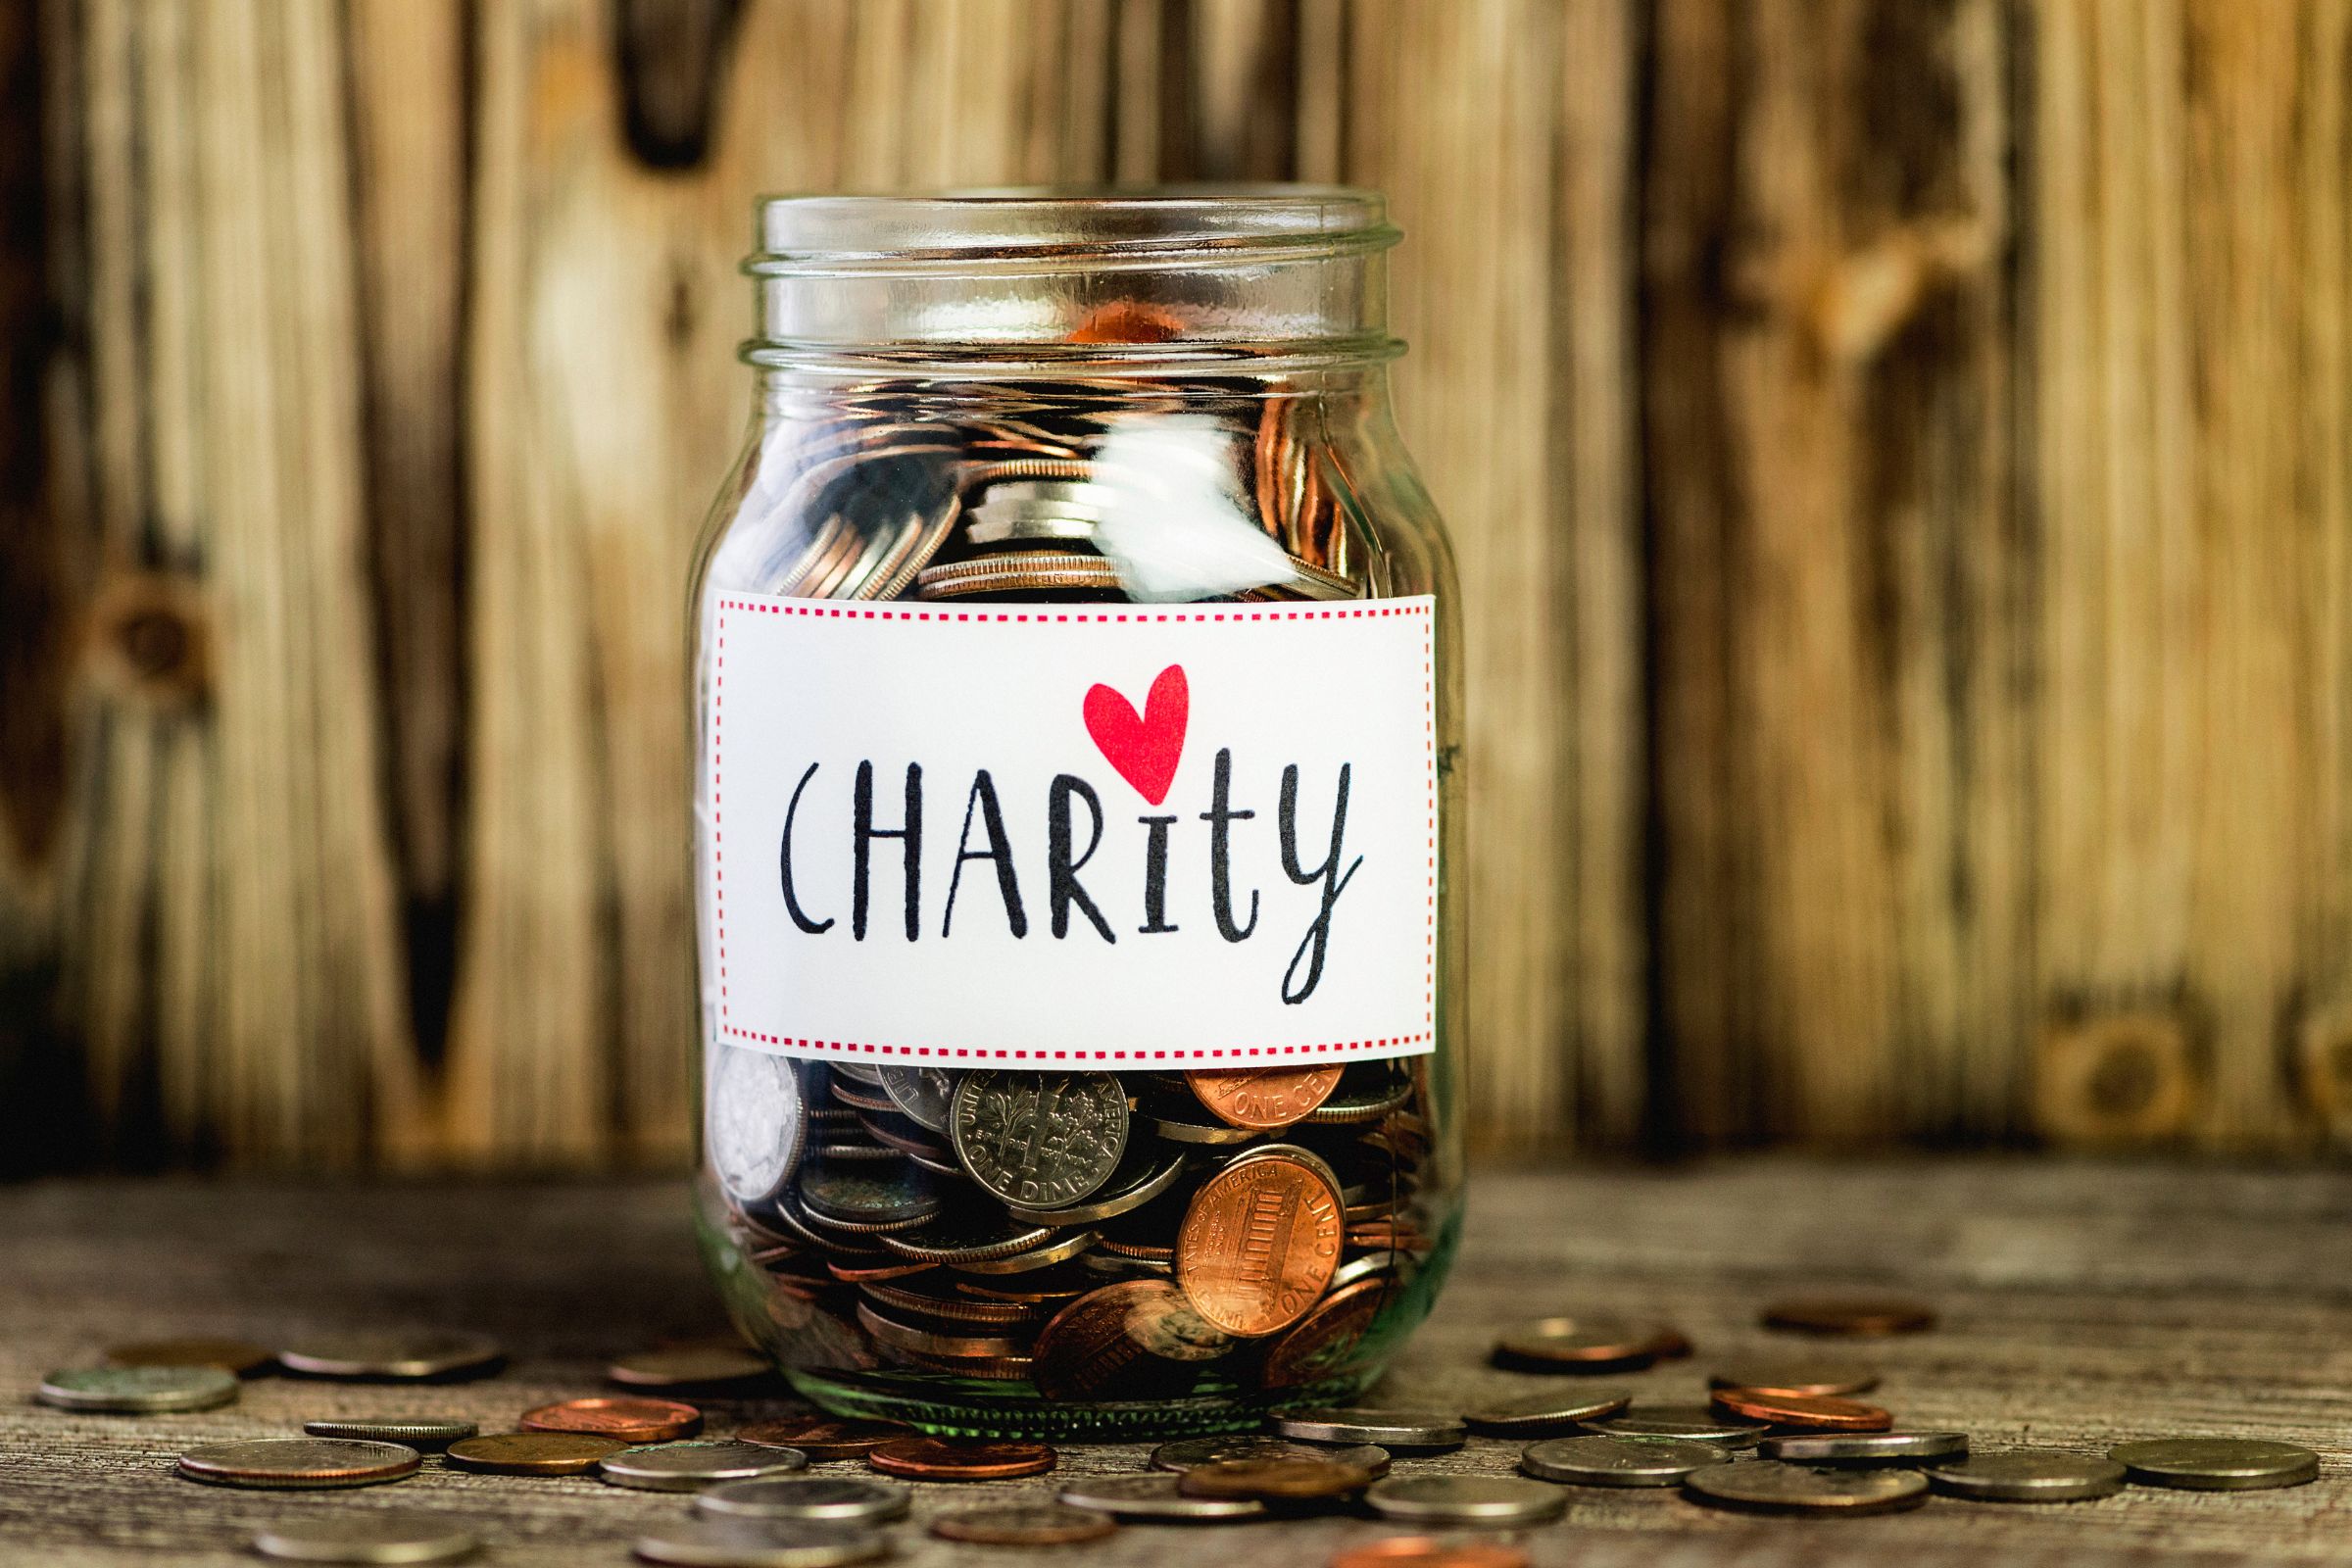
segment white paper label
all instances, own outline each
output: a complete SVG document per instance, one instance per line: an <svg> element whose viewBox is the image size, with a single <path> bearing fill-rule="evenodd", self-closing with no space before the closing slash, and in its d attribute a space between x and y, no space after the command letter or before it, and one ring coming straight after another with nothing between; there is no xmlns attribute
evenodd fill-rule
<svg viewBox="0 0 2352 1568"><path fill-rule="evenodd" d="M1152 1067L1390 1057L1433 1049L1437 872L1432 599L1425 597L1323 605L891 607L715 593L705 625L709 703L703 780L706 1015L723 1042L784 1054L948 1065Z"/></svg>

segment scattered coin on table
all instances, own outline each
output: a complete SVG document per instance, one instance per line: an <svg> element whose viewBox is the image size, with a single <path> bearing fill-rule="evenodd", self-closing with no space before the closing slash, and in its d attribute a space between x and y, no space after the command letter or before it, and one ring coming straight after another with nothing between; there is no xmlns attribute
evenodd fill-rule
<svg viewBox="0 0 2352 1568"><path fill-rule="evenodd" d="M398 1444L312 1438L278 1438L214 1443L191 1448L177 1457L176 1472L187 1479L222 1486L277 1490L339 1489L396 1482L417 1472L422 1458L416 1450Z"/></svg>
<svg viewBox="0 0 2352 1568"><path fill-rule="evenodd" d="M861 1527L788 1520L737 1520L697 1517L663 1522L645 1531L634 1541L632 1549L642 1560L683 1568L843 1568L885 1556L891 1547L886 1535Z"/></svg>
<svg viewBox="0 0 2352 1568"><path fill-rule="evenodd" d="M1499 1543L1469 1541L1446 1541L1424 1536L1403 1536L1387 1538L1341 1549L1330 1560L1330 1568L1529 1568L1531 1558L1525 1550Z"/></svg>
<svg viewBox="0 0 2352 1568"><path fill-rule="evenodd" d="M241 1388L236 1375L214 1366L141 1366L65 1369L49 1373L36 1390L37 1401L57 1408L89 1413L131 1414L174 1413L209 1410L236 1400Z"/></svg>
<svg viewBox="0 0 2352 1568"><path fill-rule="evenodd" d="M320 1378L398 1381L457 1379L487 1373L504 1360L503 1348L484 1335L438 1331L374 1331L370 1330L310 1336L278 1350L277 1360L290 1371Z"/></svg>
<svg viewBox="0 0 2352 1568"><path fill-rule="evenodd" d="M2320 1459L2315 1451L2298 1446L2263 1440L2221 1438L2181 1438L2126 1443L2109 1449L2109 1457L2125 1466L2132 1483L2181 1490L2247 1491L2296 1486L2317 1479Z"/></svg>
<svg viewBox="0 0 2352 1568"><path fill-rule="evenodd" d="M1436 1450L1461 1446L1467 1437L1464 1425L1458 1417L1429 1412L1363 1408L1284 1410L1276 1412L1271 1423L1278 1435L1298 1441L1336 1445L1371 1444L1393 1450Z"/></svg>
<svg viewBox="0 0 2352 1568"><path fill-rule="evenodd" d="M1727 1448L1753 1448L1771 1430L1763 1423L1729 1418L1707 1405L1635 1405L1625 1412L1591 1424L1595 1433L1623 1438L1659 1438L1710 1444Z"/></svg>
<svg viewBox="0 0 2352 1568"><path fill-rule="evenodd" d="M894 1423L834 1417L818 1411L759 1421L741 1428L734 1435L739 1441L797 1449L812 1461L859 1458L887 1443L917 1435L908 1428Z"/></svg>
<svg viewBox="0 0 2352 1568"><path fill-rule="evenodd" d="M1882 1337L1925 1331L1936 1326L1936 1310L1922 1302L1904 1298L1873 1297L1827 1297L1789 1299L1768 1305L1761 1317L1764 1327L1824 1336Z"/></svg>
<svg viewBox="0 0 2352 1568"><path fill-rule="evenodd" d="M690 1442L672 1442L627 1447L603 1457L597 1465L602 1479L612 1485L643 1491L688 1492L722 1483L754 1480L803 1469L808 1461L798 1450L726 1440Z"/></svg>
<svg viewBox="0 0 2352 1568"><path fill-rule="evenodd" d="M719 1484L697 1494L694 1505L700 1512L716 1517L767 1519L799 1519L874 1525L905 1517L909 1510L913 1494L908 1488L893 1483L844 1477L785 1475Z"/></svg>
<svg viewBox="0 0 2352 1568"><path fill-rule="evenodd" d="M1271 1503L1327 1499L1361 1492L1376 1479L1363 1467L1328 1459L1266 1458L1222 1460L1190 1468L1179 1474L1179 1491L1183 1495L1215 1498L1252 1498Z"/></svg>
<svg viewBox="0 0 2352 1568"><path fill-rule="evenodd" d="M1728 1462L1729 1455L1716 1445L1668 1440L1583 1436L1532 1444L1523 1453L1519 1465L1529 1474L1544 1480L1575 1485L1621 1488L1668 1487L1678 1485L1694 1470Z"/></svg>
<svg viewBox="0 0 2352 1568"><path fill-rule="evenodd" d="M993 1545L1045 1546L1082 1544L1102 1540L1117 1532L1117 1521L1108 1515L1055 1501L1029 1501L987 1505L942 1514L931 1521L930 1532L944 1540Z"/></svg>
<svg viewBox="0 0 2352 1568"><path fill-rule="evenodd" d="M1229 1460L1293 1458L1345 1463L1360 1467L1376 1478L1389 1472L1392 1457L1386 1449L1375 1445L1322 1446L1261 1435L1234 1434L1181 1440L1161 1445L1151 1454L1151 1463L1158 1469L1181 1472L1198 1466Z"/></svg>
<svg viewBox="0 0 2352 1568"><path fill-rule="evenodd" d="M594 1471L600 1460L628 1446L620 1440L585 1434L562 1433L512 1433L485 1435L453 1443L446 1451L447 1461L456 1468L489 1474L527 1476L586 1475Z"/></svg>
<svg viewBox="0 0 2352 1568"><path fill-rule="evenodd" d="M771 1376L775 1368L765 1358L745 1348L702 1345L654 1348L615 1358L605 1370L610 1381L626 1386L644 1388L695 1388L747 1382Z"/></svg>
<svg viewBox="0 0 2352 1568"><path fill-rule="evenodd" d="M1491 1476L1424 1475L1407 1477L1393 1476L1375 1483L1365 1492L1365 1503L1382 1516L1415 1523L1486 1528L1517 1528L1552 1522L1564 1514L1569 1497L1564 1490L1535 1481Z"/></svg>
<svg viewBox="0 0 2352 1568"><path fill-rule="evenodd" d="M318 1418L304 1421L304 1433L314 1437L395 1443L419 1449L434 1450L478 1434L478 1426L474 1422L451 1418L424 1416L387 1416L383 1417Z"/></svg>
<svg viewBox="0 0 2352 1568"><path fill-rule="evenodd" d="M2096 1456L2046 1449L2025 1449L1932 1462L1924 1472L1935 1492L1975 1500L2004 1502L2049 1502L2089 1500L2112 1495L2123 1488L2128 1474L2123 1464Z"/></svg>
<svg viewBox="0 0 2352 1568"><path fill-rule="evenodd" d="M1461 1420L1470 1431L1491 1435L1536 1437L1566 1433L1592 1422L1623 1412L1631 1403L1631 1391L1618 1387L1589 1387L1497 1401L1464 1412Z"/></svg>
<svg viewBox="0 0 2352 1568"><path fill-rule="evenodd" d="M326 1513L281 1519L260 1529L251 1542L258 1554L286 1561L334 1564L426 1564L456 1561L471 1555L481 1544L478 1536L461 1522L425 1513L369 1509L364 1512Z"/></svg>
<svg viewBox="0 0 2352 1568"><path fill-rule="evenodd" d="M524 1431L586 1433L615 1438L631 1444L659 1443L688 1437L700 1431L705 1417L697 1407L676 1401L642 1397L597 1397L572 1398L526 1411L516 1424Z"/></svg>
<svg viewBox="0 0 2352 1568"><path fill-rule="evenodd" d="M1060 1501L1119 1517L1170 1522L1216 1522L1264 1518L1267 1511L1259 1499L1244 1497L1196 1497L1183 1494L1180 1476L1171 1472L1158 1472L1074 1479L1063 1484L1058 1493Z"/></svg>
<svg viewBox="0 0 2352 1568"><path fill-rule="evenodd" d="M1606 1315L1553 1316L1523 1324L1498 1337L1492 1355L1496 1364L1524 1370L1572 1373L1603 1373L1639 1369L1654 1363L1662 1355L1688 1347L1680 1333L1661 1326Z"/></svg>
<svg viewBox="0 0 2352 1568"><path fill-rule="evenodd" d="M1776 1427L1803 1430L1853 1432L1884 1431L1892 1427L1891 1413L1881 1407L1841 1397L1774 1395L1751 1389L1722 1388L1711 1393L1712 1407L1734 1419L1764 1422Z"/></svg>
<svg viewBox="0 0 2352 1568"><path fill-rule="evenodd" d="M1847 1363L1830 1362L1758 1360L1730 1363L1709 1375L1710 1387L1718 1389L1744 1389L1758 1394L1788 1397L1842 1397L1868 1393L1877 1387L1881 1378L1875 1370Z"/></svg>
<svg viewBox="0 0 2352 1568"><path fill-rule="evenodd" d="M971 1482L1009 1479L1046 1473L1054 1468L1056 1457L1054 1449L1041 1442L971 1440L914 1437L896 1440L866 1453L867 1464L883 1473L914 1480Z"/></svg>
<svg viewBox="0 0 2352 1568"><path fill-rule="evenodd" d="M1759 1457L1799 1464L1838 1466L1903 1466L1949 1459L1967 1454L1970 1446L1967 1434L1954 1431L1891 1431L1880 1432L1785 1434L1766 1438L1759 1446Z"/></svg>
<svg viewBox="0 0 2352 1568"><path fill-rule="evenodd" d="M1913 1470L1827 1470L1761 1459L1714 1466L1692 1472L1684 1482L1685 1494L1710 1504L1760 1511L1847 1515L1890 1512L1916 1506L1926 1499L1929 1490L1926 1478Z"/></svg>
<svg viewBox="0 0 2352 1568"><path fill-rule="evenodd" d="M275 1360L275 1351L247 1342L215 1338L179 1338L122 1344L107 1348L103 1359L111 1366L212 1366L244 1378L269 1368Z"/></svg>

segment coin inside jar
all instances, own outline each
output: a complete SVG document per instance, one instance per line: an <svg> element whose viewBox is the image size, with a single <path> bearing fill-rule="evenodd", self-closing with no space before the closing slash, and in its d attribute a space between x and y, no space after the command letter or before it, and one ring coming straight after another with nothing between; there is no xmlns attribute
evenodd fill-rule
<svg viewBox="0 0 2352 1568"><path fill-rule="evenodd" d="M1162 1280L1140 1280L1111 1285L1085 1295L1061 1308L1036 1335L1032 1380L1045 1397L1057 1400L1143 1397L1190 1387L1197 1364L1216 1360L1233 1349L1233 1338L1204 1320L1175 1286Z"/></svg>
<svg viewBox="0 0 2352 1568"><path fill-rule="evenodd" d="M222 1486L278 1490L330 1489L366 1486L401 1480L416 1472L422 1459L416 1450L395 1444L304 1438L286 1438L219 1443L192 1448L178 1456L176 1470L187 1479Z"/></svg>
<svg viewBox="0 0 2352 1568"><path fill-rule="evenodd" d="M701 1429L704 1415L694 1406L670 1400L627 1397L587 1397L563 1401L526 1411L517 1423L524 1431L588 1433L614 1438L633 1444L651 1444L688 1437Z"/></svg>
<svg viewBox="0 0 2352 1568"><path fill-rule="evenodd" d="M1192 1069L1185 1074L1187 1084L1203 1106L1231 1125L1260 1130L1290 1126L1321 1106L1338 1086L1344 1069L1339 1066L1313 1067L1254 1067L1231 1069Z"/></svg>
<svg viewBox="0 0 2352 1568"><path fill-rule="evenodd" d="M1342 1205L1337 1183L1322 1162L1303 1151L1276 1145L1245 1152L1203 1183L1192 1199L1178 1232L1174 1277L1202 1319L1240 1338L1269 1336L1303 1317L1322 1296L1341 1260Z"/></svg>
<svg viewBox="0 0 2352 1568"><path fill-rule="evenodd" d="M607 1483L635 1490L672 1492L691 1491L719 1483L752 1480L804 1468L808 1461L800 1451L728 1440L667 1443L631 1446L604 1456L597 1462L600 1475Z"/></svg>
<svg viewBox="0 0 2352 1568"><path fill-rule="evenodd" d="M961 1510L938 1516L931 1522L931 1533L945 1540L996 1545L1056 1545L1081 1544L1104 1539L1117 1531L1116 1521L1105 1514L1057 1502L1005 1503Z"/></svg>
<svg viewBox="0 0 2352 1568"><path fill-rule="evenodd" d="M868 1524L882 1523L906 1517L911 1505L912 1491L893 1483L843 1477L789 1475L719 1484L696 1494L695 1507L705 1514L733 1518L795 1519Z"/></svg>
<svg viewBox="0 0 2352 1568"><path fill-rule="evenodd" d="M417 1564L456 1561L470 1555L479 1546L479 1538L460 1522L422 1513L372 1510L366 1512L297 1517L275 1521L258 1531L251 1542L258 1554L287 1561L345 1564Z"/></svg>
<svg viewBox="0 0 2352 1568"><path fill-rule="evenodd" d="M2125 1466L2132 1481L2144 1485L2185 1490L2226 1491L2265 1490L2305 1484L2318 1478L2319 1456L2315 1451L2298 1446L2263 1440L2221 1438L2183 1438L2127 1443L2109 1449L2109 1458Z"/></svg>
<svg viewBox="0 0 2352 1568"><path fill-rule="evenodd" d="M1926 1478L1910 1470L1824 1470L1767 1460L1711 1466L1694 1471L1683 1482L1686 1494L1694 1499L1723 1506L1772 1512L1842 1514L1864 1514L1895 1511L1919 1505L1929 1495Z"/></svg>
<svg viewBox="0 0 2352 1568"><path fill-rule="evenodd" d="M884 1473L908 1479L936 1481L981 1481L1016 1478L1046 1473L1055 1466L1054 1450L1042 1443L911 1437L888 1443L866 1453L867 1464Z"/></svg>
<svg viewBox="0 0 2352 1568"><path fill-rule="evenodd" d="M740 1202L755 1203L770 1198L793 1173L807 1141L808 1110L793 1064L784 1057L723 1044L714 1049L707 1105L705 1140L710 1165L727 1193Z"/></svg>
<svg viewBox="0 0 2352 1568"><path fill-rule="evenodd" d="M451 1444L446 1453L447 1461L456 1468L482 1473L526 1476L585 1475L595 1470L600 1460L629 1446L618 1439L576 1433L514 1433L485 1435Z"/></svg>
<svg viewBox="0 0 2352 1568"><path fill-rule="evenodd" d="M2020 1450L1936 1461L1924 1471L1935 1492L1981 1501L2023 1502L2051 1502L2094 1499L2114 1494L2124 1487L2128 1473L2125 1466L2108 1458L2050 1450Z"/></svg>
<svg viewBox="0 0 2352 1568"><path fill-rule="evenodd" d="M1540 1479L1576 1485L1622 1488L1674 1486L1698 1469L1728 1462L1728 1455L1717 1446L1672 1440L1584 1436L1533 1444L1522 1453L1521 1468Z"/></svg>
<svg viewBox="0 0 2352 1568"><path fill-rule="evenodd" d="M1079 1201L1098 1190L1116 1170L1127 1143L1128 1097L1116 1077L1103 1073L979 1071L965 1073L956 1086L949 1130L955 1152L974 1182L1000 1200L1041 1209Z"/></svg>

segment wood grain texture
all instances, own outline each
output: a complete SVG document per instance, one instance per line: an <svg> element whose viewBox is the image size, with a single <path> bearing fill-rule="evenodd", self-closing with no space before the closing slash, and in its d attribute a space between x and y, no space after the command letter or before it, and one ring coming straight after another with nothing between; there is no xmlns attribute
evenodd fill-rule
<svg viewBox="0 0 2352 1568"><path fill-rule="evenodd" d="M1485 1366L1495 1332L1536 1312L1608 1310L1666 1317L1695 1341L1695 1358L1622 1378L1640 1400L1692 1401L1720 1360L1825 1353L1824 1346L1759 1330L1755 1314L1775 1297L1833 1286L1919 1294L1942 1314L1935 1333L1835 1348L1881 1370L1880 1396L1907 1423L1967 1430L1981 1450L2029 1444L2096 1451L2131 1438L2191 1432L2295 1441L2324 1454L2318 1483L2269 1494L2208 1494L2137 1489L2092 1503L2019 1508L1936 1498L1915 1513L1813 1522L1722 1514L1666 1493L1569 1489L1566 1520L1520 1536L1538 1568L2028 1564L2060 1568L2340 1561L2352 1467L2352 1277L2341 1242L2352 1215L2340 1177L2023 1161L1824 1165L1745 1160L1661 1174L1486 1174L1475 1183L1462 1260L1437 1310L1375 1396L1383 1403L1452 1410L1495 1396L1543 1392L1545 1381ZM470 1477L431 1459L415 1479L364 1492L293 1496L192 1486L170 1473L175 1454L204 1440L284 1434L317 1415L444 1410L499 1431L535 1404L598 1392L609 1356L719 1324L692 1247L682 1187L655 1184L296 1188L162 1183L44 1184L0 1192L15 1289L0 1298L0 1386L22 1395L53 1366L84 1363L111 1342L174 1334L227 1335L275 1345L307 1333L408 1323L493 1332L514 1357L500 1377L426 1390L260 1378L223 1410L168 1417L76 1416L15 1398L0 1406L0 1555L86 1568L149 1562L239 1564L254 1528L291 1514L427 1508L475 1527L500 1564L619 1562L638 1528L682 1514L682 1500L571 1479ZM1086 1563L1151 1568L1244 1562L1309 1564L1395 1528L1341 1516L1234 1527L1130 1527L1082 1554ZM939 1512L1047 1493L1048 1481L922 1486L893 1560L927 1568L1002 1561L1003 1552L937 1542L923 1528ZM1396 1460L1396 1474L1510 1474L1523 1444L1480 1437L1456 1452ZM1144 1445L1063 1446L1059 1475L1118 1474L1146 1463ZM766 1400L704 1399L712 1433L773 1410Z"/></svg>

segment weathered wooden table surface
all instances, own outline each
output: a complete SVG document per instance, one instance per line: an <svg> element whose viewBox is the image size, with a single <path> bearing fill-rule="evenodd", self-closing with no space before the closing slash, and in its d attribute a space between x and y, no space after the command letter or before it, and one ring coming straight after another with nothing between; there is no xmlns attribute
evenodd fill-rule
<svg viewBox="0 0 2352 1568"><path fill-rule="evenodd" d="M1495 1326L1552 1308L1613 1308L1668 1316L1698 1343L1698 1357L1631 1379L1648 1398L1698 1398L1711 1357L1792 1345L1754 1326L1759 1303L1797 1289L1891 1286L1936 1301L1944 1323L1933 1334L1837 1348L1884 1368L1883 1397L1905 1423L1965 1427L1985 1446L2030 1442L2096 1449L2127 1437L2200 1432L2300 1441L2327 1456L2316 1485L2230 1495L2132 1490L2101 1502L2025 1507L1936 1499L1913 1514L1815 1522L1725 1515L1663 1493L1574 1492L1567 1521L1525 1538L1538 1565L2064 1564L2352 1560L2352 1176L1982 1162L1842 1165L1748 1160L1681 1171L1481 1175L1462 1269L1387 1390L1385 1402L1446 1405L1538 1381L1485 1367ZM683 1500L577 1480L504 1480L428 1467L408 1483L348 1493L287 1494L211 1489L174 1478L173 1455L202 1439L296 1433L307 1415L444 1408L500 1431L529 1404L596 1390L608 1354L715 1325L676 1184L279 1186L115 1181L0 1189L0 1564L238 1563L255 1526L295 1512L394 1507L445 1509L479 1526L491 1564L621 1564L636 1525L685 1508ZM484 1382L424 1390L259 1379L220 1411L164 1417L74 1416L29 1402L40 1373L130 1337L216 1333L270 1343L305 1330L435 1323L496 1332L515 1353L510 1371ZM1337 1544L1391 1532L1366 1518L1219 1528L1131 1527L1103 1544L1058 1552L1071 1563L1321 1565ZM1012 1561L1002 1548L952 1547L925 1535L922 1520L944 1508L1049 1486L926 1487L895 1559L916 1567ZM1509 1473L1520 1444L1476 1439L1460 1453L1398 1462L1398 1469ZM1065 1447L1064 1472L1119 1472L1144 1462L1139 1446ZM750 1407L706 1401L721 1434Z"/></svg>

